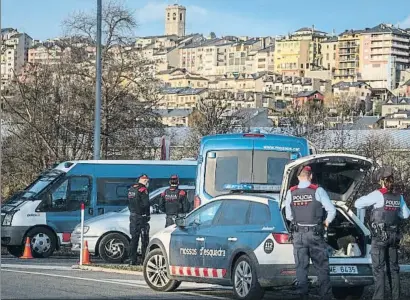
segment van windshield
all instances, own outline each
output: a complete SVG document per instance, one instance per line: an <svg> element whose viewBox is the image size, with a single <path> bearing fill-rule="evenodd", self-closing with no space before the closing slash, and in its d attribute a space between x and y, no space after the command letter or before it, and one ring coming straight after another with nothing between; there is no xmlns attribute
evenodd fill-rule
<svg viewBox="0 0 410 300"><path fill-rule="evenodd" d="M35 197L48 186L62 176L62 175L66 173L60 170L52 169L53 170L48 170L44 172L32 183L28 186L24 190L18 191L5 201L7 202L11 202L15 200L27 200L31 199Z"/></svg>
<svg viewBox="0 0 410 300"><path fill-rule="evenodd" d="M246 183L253 183L275 185L281 186L283 178L283 172L286 164L291 161L291 152L281 152L261 150L222 150L209 152L206 158L205 164L205 192L213 197L226 193L223 187L225 184Z"/></svg>

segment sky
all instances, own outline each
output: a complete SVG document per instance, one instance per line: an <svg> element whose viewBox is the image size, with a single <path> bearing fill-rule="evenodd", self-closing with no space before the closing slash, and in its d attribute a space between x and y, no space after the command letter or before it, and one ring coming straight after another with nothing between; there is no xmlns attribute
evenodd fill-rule
<svg viewBox="0 0 410 300"><path fill-rule="evenodd" d="M160 35L164 34L164 11L166 6L177 2L187 7L187 16L186 33L201 33L207 35L211 32L215 32L217 36L229 35L246 36L268 36L283 35L304 27L310 27L314 25L316 29L331 33L333 29L337 34L347 29L359 29L376 26L381 23L390 23L405 28L410 28L410 6L408 0L346 0L340 1L328 0L194 0L119 0L135 14L138 25L135 31L135 36ZM21 32L27 32L32 38L43 40L60 36L63 32L61 23L73 13L80 11L93 11L96 7L97 0L1 0L1 28L9 27L16 28Z"/></svg>

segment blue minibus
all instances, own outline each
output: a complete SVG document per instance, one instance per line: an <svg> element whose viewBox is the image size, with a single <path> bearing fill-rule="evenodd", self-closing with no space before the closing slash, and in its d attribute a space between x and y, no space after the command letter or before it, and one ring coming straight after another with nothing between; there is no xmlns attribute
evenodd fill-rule
<svg viewBox="0 0 410 300"><path fill-rule="evenodd" d="M212 198L227 192L223 188L224 184L247 183L251 183L268 184L272 186L277 186L277 191L279 194L285 165L292 160L305 156L316 153L315 147L307 139L299 137L277 134L264 134L257 130L252 131L254 132L246 133L221 134L202 137L200 145L196 183L196 194L193 207L197 207Z"/></svg>
<svg viewBox="0 0 410 300"><path fill-rule="evenodd" d="M127 204L128 189L143 172L150 177L149 191L162 187L167 186L171 175L178 174L181 185L195 185L197 162L190 160L173 161L169 160L149 161L127 160L115 160L111 161L99 160L91 161L72 161L64 162L51 169L44 172L31 184L23 190L10 197L2 207L1 214L1 245L6 246L10 254L18 257L22 255L25 238L30 237L33 257L48 257L61 246L70 244L70 236L76 225L80 223L81 203L85 203L85 220L108 212L122 210Z"/></svg>

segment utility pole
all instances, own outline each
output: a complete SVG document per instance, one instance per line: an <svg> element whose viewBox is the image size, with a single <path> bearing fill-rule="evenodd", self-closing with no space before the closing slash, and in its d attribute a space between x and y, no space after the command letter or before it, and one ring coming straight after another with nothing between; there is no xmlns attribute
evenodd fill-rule
<svg viewBox="0 0 410 300"><path fill-rule="evenodd" d="M100 142L101 120L101 94L102 76L101 55L101 51L102 19L102 0L97 0L97 31L96 44L97 42L96 49L96 90L95 111L94 134L94 160L100 160Z"/></svg>

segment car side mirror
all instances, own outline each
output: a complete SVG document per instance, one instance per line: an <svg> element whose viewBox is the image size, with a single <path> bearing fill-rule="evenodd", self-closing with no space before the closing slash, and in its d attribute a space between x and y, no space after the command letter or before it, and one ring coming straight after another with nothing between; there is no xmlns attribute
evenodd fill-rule
<svg viewBox="0 0 410 300"><path fill-rule="evenodd" d="M175 223L177 227L186 227L186 218L184 217L178 217L177 219L176 217Z"/></svg>

